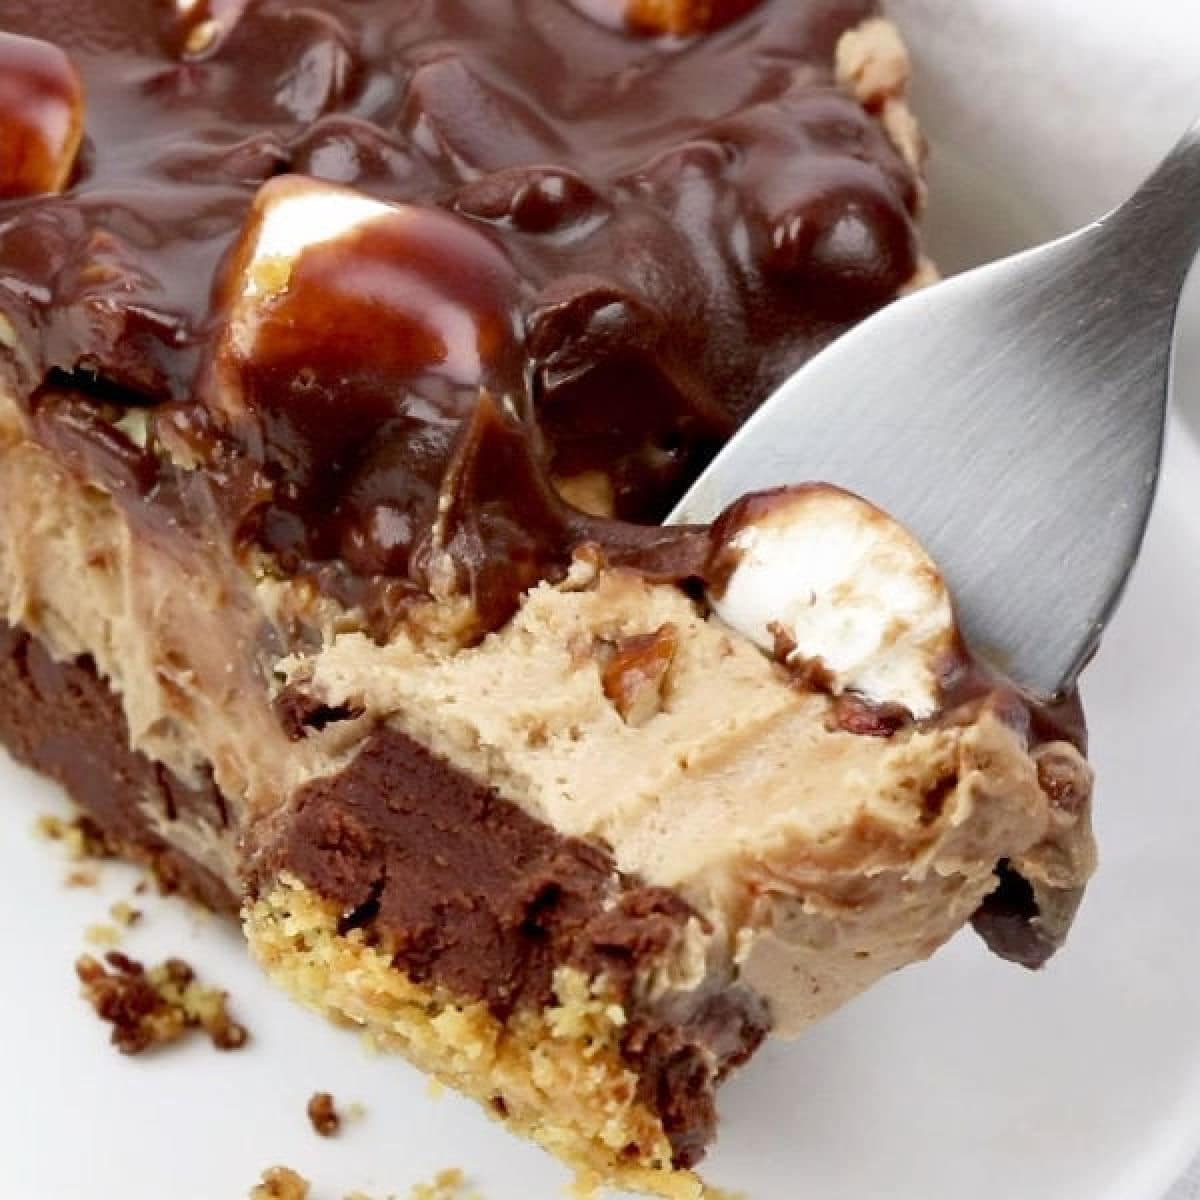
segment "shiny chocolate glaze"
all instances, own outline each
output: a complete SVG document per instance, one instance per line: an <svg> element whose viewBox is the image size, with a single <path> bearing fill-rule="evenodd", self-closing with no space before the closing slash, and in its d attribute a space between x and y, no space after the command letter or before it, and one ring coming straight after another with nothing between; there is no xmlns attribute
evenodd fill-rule
<svg viewBox="0 0 1200 1200"><path fill-rule="evenodd" d="M256 475L231 520L240 538L273 551L285 570L313 572L348 595L391 588L402 595L430 588L430 548L449 551L457 589L474 598L482 629L503 621L530 580L556 574L580 539L627 549L644 537L628 526L589 526L554 492L552 481L598 474L605 507L622 522L653 523L772 387L825 343L894 295L915 269L917 184L873 116L833 83L833 53L840 34L876 12L875 0L766 0L719 30L693 38L652 38L593 19L567 0L250 0L178 6L165 0L0 1L0 28L65 48L85 81L85 146L65 194L0 201L0 313L13 323L22 353L8 363L26 393L50 377L112 403L155 407L148 453L155 456L155 424L227 476L232 462ZM233 380L219 362L242 234L260 185L291 172L452 215L416 222L404 240L371 231L312 255L273 336ZM383 294L371 294L379 261L402 265ZM455 530L434 535L440 505L454 509ZM240 420L228 420L231 388L246 402ZM480 417L481 388L495 405Z"/></svg>

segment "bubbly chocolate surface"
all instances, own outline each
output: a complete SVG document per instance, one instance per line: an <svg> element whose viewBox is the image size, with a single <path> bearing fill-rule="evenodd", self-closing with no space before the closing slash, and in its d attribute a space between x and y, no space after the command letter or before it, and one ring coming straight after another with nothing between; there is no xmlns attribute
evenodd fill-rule
<svg viewBox="0 0 1200 1200"><path fill-rule="evenodd" d="M5 360L23 392L63 381L104 403L153 409L147 455L155 460L159 427L227 475L231 462L255 473L231 516L239 537L272 550L287 571L323 570L325 578L428 591L432 550L444 550L486 628L503 620L531 580L554 574L581 539L625 549L646 539L624 524L590 525L558 497L564 481L585 481L595 508L628 524L657 521L716 450L780 380L833 337L889 299L916 269L916 182L875 119L833 81L834 49L841 34L877 12L875 0L765 0L717 30L689 38L650 37L594 18L595 5L550 0L322 0L223 0L188 6L158 0L0 1L0 28L63 48L82 75L86 100L83 150L65 193L0 200L0 313L12 323L20 350ZM233 382L219 360L240 239L259 187L281 173L308 176L435 211L399 240L375 229L310 256L291 311ZM454 528L432 530L450 509ZM242 415L227 418L233 390Z"/></svg>

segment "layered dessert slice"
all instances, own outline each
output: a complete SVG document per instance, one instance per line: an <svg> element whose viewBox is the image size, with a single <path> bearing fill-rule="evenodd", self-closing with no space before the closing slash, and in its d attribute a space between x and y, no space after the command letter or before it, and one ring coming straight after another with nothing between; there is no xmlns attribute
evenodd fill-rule
<svg viewBox="0 0 1200 1200"><path fill-rule="evenodd" d="M862 499L814 484L743 499L710 528L654 524L774 385L838 333L930 274L916 238L921 143L905 101L907 57L871 0L601 3L597 0L320 0L96 0L88 5L0 3L0 735L16 757L61 780L122 852L151 864L167 884L241 917L254 955L298 998L401 1052L587 1173L667 1196L699 1195L695 1166L715 1133L717 1085L771 1033L793 1034L972 921L1001 955L1037 967L1061 944L1091 868L1090 783L1077 704L1038 708L969 656L936 566L905 531Z"/></svg>

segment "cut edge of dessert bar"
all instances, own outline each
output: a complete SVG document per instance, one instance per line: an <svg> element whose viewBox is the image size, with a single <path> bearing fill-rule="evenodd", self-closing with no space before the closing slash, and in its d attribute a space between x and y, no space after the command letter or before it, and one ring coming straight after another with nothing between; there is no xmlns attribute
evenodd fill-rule
<svg viewBox="0 0 1200 1200"><path fill-rule="evenodd" d="M741 503L696 541L705 549L707 599L580 547L564 580L533 586L512 618L478 643L450 583L385 642L369 635L354 611L276 568L268 555L222 546L213 480L190 470L186 439L175 440L171 495L138 496L139 478L98 425L78 419L69 392L47 389L32 412L0 390L0 598L6 623L0 734L18 758L59 779L123 850L214 907L240 907L251 948L270 974L301 1000L408 1057L590 1177L676 1198L702 1194L693 1167L714 1135L716 1087L772 1031L795 1034L893 969L926 957L981 910L999 951L1036 965L1061 942L1094 861L1088 821L1091 773L1068 735L1038 729L1021 697L968 665L938 572L906 533L864 502L826 487L799 488ZM841 37L837 73L917 169L924 149L906 103L907 59L893 26L875 19ZM256 309L291 283L287 237L242 261L221 370L254 347ZM824 578L805 576L814 523L839 532ZM480 403L480 439L504 424L496 406ZM122 416L121 437L138 445L138 411ZM268 183L267 199L285 200L297 184ZM15 332L0 326L0 340L19 356ZM346 192L322 192L346 215Z"/></svg>
<svg viewBox="0 0 1200 1200"><path fill-rule="evenodd" d="M17 756L60 778L135 857L180 853L189 890L219 904L249 866L244 922L253 953L299 999L402 1053L587 1174L666 1195L699 1195L690 1167L713 1135L715 1087L772 1030L794 1034L895 968L927 956L973 916L995 885L993 864L1006 859L1069 908L1092 867L1086 805L1091 775L1073 745L1055 739L1028 752L1021 705L1004 689L983 692L928 724L875 737L896 713L809 679L813 631L785 630L778 663L761 651L758 618L734 611L742 636L676 589L581 559L568 582L537 587L505 630L448 657L401 638L382 648L354 629L279 662L276 699L242 679L226 680L218 712L199 712L217 692L189 646L209 644L220 667L235 606L197 603L195 561L132 536L114 503L77 481L41 447L11 442L0 458L0 498L9 521L3 557L9 619L41 640L23 647L24 676L10 681L0 729ZM503 879L510 920L486 912L485 942L464 945L463 989L436 982L421 966L430 919L467 873L504 872L478 856L494 834L526 869ZM886 552L898 551L922 599L895 645L905 699L929 693L928 660L952 638L930 570L878 513ZM388 880L400 817L462 834L454 842L406 845L425 865ZM605 810L602 830L582 823L589 782L593 807L655 758L650 798ZM248 791L291 796L248 821L207 779L210 761L218 778L247 780ZM785 495L789 503L848 505L856 521L870 506L825 488ZM889 656L849 656L847 681L869 686ZM405 924L408 893L420 883L435 888L425 924ZM81 610L79 578L135 607ZM562 950L558 961L541 962L536 1004L520 994L544 940ZM277 710L300 699L300 741L281 746ZM116 742L92 749L71 718L87 702L100 711L90 733ZM298 598L272 581L260 581L253 602L275 606ZM745 844L707 846L703 831L725 813L724 832ZM86 654L123 693L116 703L97 675L69 662ZM129 668L147 644L160 652L145 674ZM755 569L753 556L736 569L724 597L737 608L739 569ZM124 725L141 719L134 741L153 757L128 749ZM471 928L450 915L443 929L466 939ZM417 781L410 796L394 791L397 779ZM449 809L419 808L441 792ZM187 614L170 610L188 587ZM1024 864L1049 864L1039 879Z"/></svg>

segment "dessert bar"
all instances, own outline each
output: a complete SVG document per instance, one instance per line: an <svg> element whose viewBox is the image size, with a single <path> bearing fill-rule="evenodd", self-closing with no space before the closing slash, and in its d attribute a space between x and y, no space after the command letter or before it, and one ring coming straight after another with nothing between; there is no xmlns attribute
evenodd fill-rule
<svg viewBox="0 0 1200 1200"><path fill-rule="evenodd" d="M937 567L907 532L864 500L814 482L741 500L709 528L658 524L696 475L778 383L841 332L934 274L919 246L923 145L907 103L908 55L873 0L627 0L0 0L0 738L17 758L59 780L124 854L152 865L165 883L241 920L253 955L295 997L408 1057L589 1176L668 1196L699 1196L696 1166L716 1134L716 1089L772 1033L794 1035L892 970L925 957L971 920L1001 956L1038 967L1062 942L1093 864L1082 722L1076 701L1037 707L969 654Z"/></svg>

